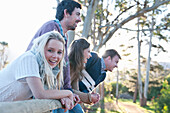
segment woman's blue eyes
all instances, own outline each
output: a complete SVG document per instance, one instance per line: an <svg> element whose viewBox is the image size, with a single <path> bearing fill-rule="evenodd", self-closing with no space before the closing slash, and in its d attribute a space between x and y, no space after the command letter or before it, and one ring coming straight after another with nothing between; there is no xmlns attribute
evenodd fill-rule
<svg viewBox="0 0 170 113"><path fill-rule="evenodd" d="M64 53L61 51L56 52L59 54L60 54ZM48 50L48 52L52 52L51 53L55 51L51 50Z"/></svg>
<svg viewBox="0 0 170 113"><path fill-rule="evenodd" d="M56 53L61 54L63 53L60 51Z"/></svg>
<svg viewBox="0 0 170 113"><path fill-rule="evenodd" d="M52 52L52 50L48 50L48 52Z"/></svg>

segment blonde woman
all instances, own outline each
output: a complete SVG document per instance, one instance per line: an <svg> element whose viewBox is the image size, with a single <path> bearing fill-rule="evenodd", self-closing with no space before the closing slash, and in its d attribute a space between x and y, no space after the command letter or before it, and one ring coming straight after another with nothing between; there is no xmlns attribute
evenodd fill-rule
<svg viewBox="0 0 170 113"><path fill-rule="evenodd" d="M63 68L64 46L64 42L63 38L59 33L55 31L51 31L46 33L39 37L40 38L35 39L34 44L30 51L28 51L23 54L7 66L7 67L0 71L0 102L10 101L25 100L29 99L33 96L37 99L58 99L67 98L67 104L65 104L65 110L70 109L74 106L73 103L73 95L71 91L67 90L58 90L62 87L63 75Z"/></svg>

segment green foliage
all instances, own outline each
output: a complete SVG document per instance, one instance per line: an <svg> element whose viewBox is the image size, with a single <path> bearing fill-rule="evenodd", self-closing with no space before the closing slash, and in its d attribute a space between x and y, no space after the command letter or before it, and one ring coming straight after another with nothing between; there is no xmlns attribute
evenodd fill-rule
<svg viewBox="0 0 170 113"><path fill-rule="evenodd" d="M164 70L163 66L156 62L153 62L154 64L155 65L151 64L150 66L150 70L156 72L158 70L159 71L163 71Z"/></svg>
<svg viewBox="0 0 170 113"><path fill-rule="evenodd" d="M136 71L138 70L134 70L132 69L130 70L125 72L129 77L129 79L128 80L124 80L124 82L122 84L128 88L128 92L135 92L135 90L137 79L137 72Z"/></svg>
<svg viewBox="0 0 170 113"><path fill-rule="evenodd" d="M5 67L8 63L7 61L8 59L7 49L8 47L8 43L3 41L4 42L0 42L0 62L1 66L0 64L0 70Z"/></svg>
<svg viewBox="0 0 170 113"><path fill-rule="evenodd" d="M8 43L3 41L4 42L0 42L1 45L4 46L8 46Z"/></svg>
<svg viewBox="0 0 170 113"><path fill-rule="evenodd" d="M160 92L162 88L162 84L164 80L164 77L160 76L160 77L151 76L153 77L150 77L149 84L148 95L147 99L150 100L153 98L157 98L158 96L159 94L160 96Z"/></svg>
<svg viewBox="0 0 170 113"><path fill-rule="evenodd" d="M127 1L125 0L116 0L116 4L115 7L119 7L120 8L119 11L124 11L124 9L127 9Z"/></svg>
<svg viewBox="0 0 170 113"><path fill-rule="evenodd" d="M107 102L113 103L114 101L113 97L109 96L105 96L104 100L105 104Z"/></svg>
<svg viewBox="0 0 170 113"><path fill-rule="evenodd" d="M151 100L153 98L157 98L160 93L160 91L162 87L162 82L164 81L165 75L166 77L169 71L167 69L167 73L166 70L164 70L163 66L159 64L159 63L155 61L156 62L151 62L149 81L148 91L147 98L149 100ZM137 71L136 69L133 69L126 71L121 74L129 76L128 77L128 79L121 80L123 81L122 84L128 89L128 93L130 93L131 94L135 92L136 85L137 79ZM145 64L146 66L146 61L145 59L141 60L143 61L143 65L144 65L142 69L142 75L144 75L146 71ZM145 81L145 76L143 76L142 83L143 86L145 84L144 79ZM138 99L138 94L137 97ZM170 80L169 78L168 80Z"/></svg>
<svg viewBox="0 0 170 113"><path fill-rule="evenodd" d="M110 82L112 83L105 83L105 95L108 96L109 95L110 97L110 94L114 94L112 95L116 96L116 83L114 82ZM125 86L123 86L120 82L118 87L120 88L118 88L119 90L120 95L122 93L128 92L128 88Z"/></svg>
<svg viewBox="0 0 170 113"><path fill-rule="evenodd" d="M154 98L155 98L159 97L157 96L161 94L160 93L161 87L151 87L148 93L148 95L147 99L150 100Z"/></svg>
<svg viewBox="0 0 170 113"><path fill-rule="evenodd" d="M162 31L168 30L170 27L170 17L169 19L170 15L168 12L168 14L164 16L161 20L161 23L156 26L156 31L154 31L154 35L158 37L160 39L158 40L163 40L167 42L168 42L168 38L170 38L168 34L167 32L167 34L164 32Z"/></svg>
<svg viewBox="0 0 170 113"><path fill-rule="evenodd" d="M160 93L161 93L159 97L154 100L153 101L155 108L155 112L164 113L169 113L170 111L170 104L169 99L170 101L170 85L169 85L167 80L166 79L163 83L163 88L162 88Z"/></svg>
<svg viewBox="0 0 170 113"><path fill-rule="evenodd" d="M166 81L167 79L169 86L170 84L170 73L167 77L166 75Z"/></svg>

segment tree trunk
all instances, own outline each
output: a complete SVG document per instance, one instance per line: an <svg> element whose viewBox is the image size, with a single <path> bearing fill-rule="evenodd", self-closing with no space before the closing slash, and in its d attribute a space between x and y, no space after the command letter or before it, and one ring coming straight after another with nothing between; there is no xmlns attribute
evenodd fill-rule
<svg viewBox="0 0 170 113"><path fill-rule="evenodd" d="M136 103L137 94L138 86L138 81L137 79L136 86L133 98L133 103Z"/></svg>
<svg viewBox="0 0 170 113"><path fill-rule="evenodd" d="M119 70L117 68L117 77L116 90L116 104L118 104L118 94L119 82L118 84L119 76Z"/></svg>
<svg viewBox="0 0 170 113"><path fill-rule="evenodd" d="M104 97L104 82L102 82L99 86L100 98L103 99Z"/></svg>
<svg viewBox="0 0 170 113"><path fill-rule="evenodd" d="M138 23L137 21L138 25L138 30L137 34L138 48L138 79L139 91L140 105L143 106L143 99L142 92L143 94L142 87L142 82L141 75L140 62L140 46L139 33L139 17L138 19Z"/></svg>
<svg viewBox="0 0 170 113"><path fill-rule="evenodd" d="M152 27L150 32L151 32L150 38L149 47L148 59L147 64L146 77L145 81L144 94L144 106L148 105L147 104L147 95L149 82L149 78L150 64L150 58L152 43L153 29L154 23L154 19L152 15L152 26L150 27ZM154 10L153 13L154 15Z"/></svg>
<svg viewBox="0 0 170 113"><path fill-rule="evenodd" d="M85 17L84 25L82 35L83 37L87 38L91 27L91 22L93 17L98 4L99 0L91 0L90 5L88 7L87 11L87 15Z"/></svg>
<svg viewBox="0 0 170 113"><path fill-rule="evenodd" d="M100 104L100 108L103 109L105 108L104 101L104 82L99 85L100 89L100 97L102 102Z"/></svg>

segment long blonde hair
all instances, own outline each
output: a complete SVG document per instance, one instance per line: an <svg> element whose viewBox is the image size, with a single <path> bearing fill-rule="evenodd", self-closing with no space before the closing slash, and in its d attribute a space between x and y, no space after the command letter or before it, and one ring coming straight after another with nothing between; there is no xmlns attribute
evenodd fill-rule
<svg viewBox="0 0 170 113"><path fill-rule="evenodd" d="M64 46L65 42L63 38L59 32L55 31L50 31L52 32L48 32L42 35L34 40L34 44L31 50L36 52L36 56L39 56L41 60L37 62L42 62L43 65L40 64L39 66L40 68L41 79L44 85L46 84L48 87L48 89L56 89L56 88L60 89L60 88L63 84L63 70L64 54L65 48L63 45L63 55L61 60L59 64L58 65L58 66L60 70L61 71L57 74L59 75L54 75L53 70L48 63L45 57L44 50L44 49L46 45L49 41L49 40L54 39L55 39L63 43ZM56 78L56 82L55 80Z"/></svg>

